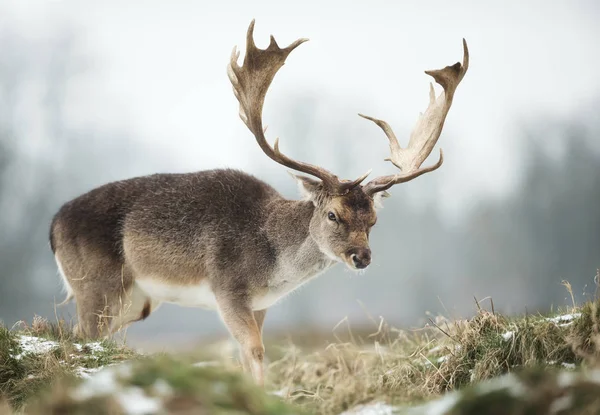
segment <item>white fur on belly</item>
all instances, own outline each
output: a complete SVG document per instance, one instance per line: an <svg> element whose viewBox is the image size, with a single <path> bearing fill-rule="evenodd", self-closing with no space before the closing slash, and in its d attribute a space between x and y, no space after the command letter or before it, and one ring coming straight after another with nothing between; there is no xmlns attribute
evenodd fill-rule
<svg viewBox="0 0 600 415"><path fill-rule="evenodd" d="M273 292L275 291L270 291L266 293L266 294L254 297L252 301L252 310L264 310L270 307L276 303L281 299L287 295L287 292L283 293Z"/></svg>
<svg viewBox="0 0 600 415"><path fill-rule="evenodd" d="M207 281L203 281L199 284L193 285L181 286L166 283L156 279L146 278L137 278L136 283L147 295L156 301L176 304L187 307L198 307L216 310L218 307L216 298ZM262 295L253 298L251 306L253 310L260 310L267 309L289 293L290 288L282 290L272 290Z"/></svg>
<svg viewBox="0 0 600 415"><path fill-rule="evenodd" d="M217 304L215 296L207 282L203 281L200 284L181 286L165 283L155 279L148 279L136 278L136 284L152 298L158 301L172 303L188 307L199 307L211 309L217 309Z"/></svg>

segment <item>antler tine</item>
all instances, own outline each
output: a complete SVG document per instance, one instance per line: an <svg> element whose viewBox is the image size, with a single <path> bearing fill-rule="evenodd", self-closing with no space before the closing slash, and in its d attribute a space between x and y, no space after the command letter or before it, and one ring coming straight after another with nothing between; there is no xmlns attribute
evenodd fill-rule
<svg viewBox="0 0 600 415"><path fill-rule="evenodd" d="M390 147L390 158L384 159L391 162L403 172L399 174L379 177L374 179L365 185L364 190L371 195L388 189L396 184L407 182L426 173L436 170L443 164L443 153L441 149L438 162L431 166L421 169L422 164L429 155L440 137L446 117L450 109L456 89L469 68L469 53L466 41L463 38L463 61L442 69L425 71L425 73L433 77L435 81L443 87L443 92L436 98L433 86L430 82L430 103L425 113L420 114L414 129L411 134L407 148L401 147L392 129L385 121L359 114L359 116L372 121L382 129L388 138Z"/></svg>
<svg viewBox="0 0 600 415"><path fill-rule="evenodd" d="M272 35L270 39L270 45L265 49L260 49L256 47L253 36L255 20L251 21L247 32L246 45L246 52L242 67L238 65L239 52L234 47L228 67L228 75L233 87L233 91L240 105L239 110L240 117L255 137L258 144L266 155L278 163L290 168L316 177L321 179L327 190L333 193L342 193L359 184L366 176L350 182L342 182L332 173L321 167L291 159L279 151L279 142L277 138L272 148L264 136L265 129L262 124L262 111L267 91L278 70L283 66L288 55L297 47L308 40L303 38L297 40L285 48L280 48Z"/></svg>

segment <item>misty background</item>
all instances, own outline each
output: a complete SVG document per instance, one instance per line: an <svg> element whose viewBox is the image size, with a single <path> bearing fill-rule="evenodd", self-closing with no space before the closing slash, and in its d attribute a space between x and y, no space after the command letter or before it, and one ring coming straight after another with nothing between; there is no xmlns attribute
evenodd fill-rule
<svg viewBox="0 0 600 415"><path fill-rule="evenodd" d="M159 172L186 172L222 167L240 168L274 185L285 197L298 198L297 187L284 168L266 158L237 115L238 107L225 71L233 45L244 51L246 30L252 18L257 18L255 37L258 47L265 47L272 32L282 47L303 36L312 40L296 50L276 77L265 102L264 118L270 141L279 136L282 151L294 158L324 166L344 178L353 179L373 167L373 176L395 172L392 164L383 161L389 152L385 135L374 125L356 116L360 112L389 121L404 145L419 113L427 108L429 77L422 72L462 60L461 38L467 38L471 55L470 69L457 92L438 145L445 150L445 163L438 171L393 188L372 234L373 263L364 274L355 274L338 265L271 308L267 314L266 331L313 327L328 330L347 316L352 325L372 324L369 316L382 317L395 326L410 328L424 323L428 313L467 317L475 311L474 298L493 297L496 309L509 313L544 311L572 302L561 281L570 281L578 301L596 293L594 278L600 265L600 82L598 78L600 26L600 8L596 1L546 2L503 2L494 6L477 2L374 2L364 3L304 1L296 4L265 1L223 3L143 1L1 1L0 11L0 319L9 326L37 315L75 319L74 305L54 309L64 296L47 238L51 218L63 203L106 182ZM128 329L128 342L172 344L227 334L215 312L164 304L146 320Z"/></svg>

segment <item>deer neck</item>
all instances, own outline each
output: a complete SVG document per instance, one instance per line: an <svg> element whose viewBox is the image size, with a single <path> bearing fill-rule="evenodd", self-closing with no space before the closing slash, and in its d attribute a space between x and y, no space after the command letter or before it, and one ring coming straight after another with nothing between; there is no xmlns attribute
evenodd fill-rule
<svg viewBox="0 0 600 415"><path fill-rule="evenodd" d="M267 225L267 235L275 247L278 254L276 271L273 278L290 282L294 281L300 284L319 274L337 263L320 250L316 242L312 237L309 230L312 217L315 209L311 201L278 200L273 204Z"/></svg>

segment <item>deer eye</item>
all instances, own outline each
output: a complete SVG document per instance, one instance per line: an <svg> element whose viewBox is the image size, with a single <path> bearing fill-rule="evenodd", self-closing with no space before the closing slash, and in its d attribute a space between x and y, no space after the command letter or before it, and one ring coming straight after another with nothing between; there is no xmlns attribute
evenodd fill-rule
<svg viewBox="0 0 600 415"><path fill-rule="evenodd" d="M328 212L328 219L332 221L337 221L336 215L332 212Z"/></svg>

